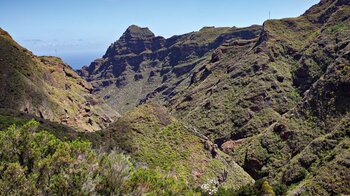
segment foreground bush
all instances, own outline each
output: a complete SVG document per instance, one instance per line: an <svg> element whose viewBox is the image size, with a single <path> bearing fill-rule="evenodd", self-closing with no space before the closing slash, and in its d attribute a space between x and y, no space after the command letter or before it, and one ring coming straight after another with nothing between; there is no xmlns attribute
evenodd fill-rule
<svg viewBox="0 0 350 196"><path fill-rule="evenodd" d="M113 150L109 153L92 150L91 142L76 140L68 142L59 139L49 132L38 129L39 123L33 120L20 127L13 125L7 129L0 132L0 195L92 195L96 194L101 195L139 194L148 193L155 195L194 194L189 188L184 179L178 179L170 174L147 168L146 166L135 168L135 164L131 163L130 158Z"/></svg>
<svg viewBox="0 0 350 196"><path fill-rule="evenodd" d="M93 193L102 193L117 194L122 192L127 178L132 168L129 158L113 151L108 154L104 153L97 154L91 147L90 142L81 141L77 140L69 142L64 142L58 139L53 135L45 131L37 131L39 123L31 121L21 127L17 127L13 125L6 130L0 132L0 189L4 195L26 195L30 194L39 195L72 194L77 195Z"/></svg>

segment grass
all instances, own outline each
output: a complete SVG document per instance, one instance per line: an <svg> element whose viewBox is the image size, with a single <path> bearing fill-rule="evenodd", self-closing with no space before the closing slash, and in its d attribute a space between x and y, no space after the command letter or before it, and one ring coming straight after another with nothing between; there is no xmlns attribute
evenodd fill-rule
<svg viewBox="0 0 350 196"><path fill-rule="evenodd" d="M233 186L237 188L239 184L244 184L251 181L248 175L237 165L234 167L227 164L224 158L220 159L216 159L212 158L210 153L205 150L203 141L198 137L192 134L184 125L167 114L165 110L158 106L146 105L142 105L130 111L121 119L114 124L113 133L114 137L126 142L120 143L116 143L120 148L130 152L136 161L145 164L150 168L162 173L173 173L178 179L185 179L188 184L193 187L199 186L207 180L214 178L226 168L230 174L230 182L237 182L238 184L227 184L226 186L231 187ZM234 175L242 177L239 180L235 179Z"/></svg>
<svg viewBox="0 0 350 196"><path fill-rule="evenodd" d="M317 30L317 27L305 18L305 17L301 16L297 18L291 18L279 20L269 20L264 23L264 27L267 32L272 36L272 39L277 38L281 41L290 46L298 50L302 49L310 42L315 38L315 34L311 34ZM274 44L276 43L271 43Z"/></svg>

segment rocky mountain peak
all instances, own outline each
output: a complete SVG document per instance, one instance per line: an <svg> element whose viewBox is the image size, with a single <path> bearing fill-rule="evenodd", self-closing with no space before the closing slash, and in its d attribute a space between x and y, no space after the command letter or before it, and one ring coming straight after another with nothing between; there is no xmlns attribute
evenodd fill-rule
<svg viewBox="0 0 350 196"><path fill-rule="evenodd" d="M155 37L154 33L151 31L146 27L141 27L134 25L130 25L126 30L120 38L109 47L105 55L104 54L104 58L108 57L112 57L116 55L135 54L139 54L147 50L153 50L154 48L154 41L160 39L160 37Z"/></svg>
<svg viewBox="0 0 350 196"><path fill-rule="evenodd" d="M147 27L140 27L136 25L133 25L129 26L125 32L124 32L122 37L129 38L135 38L144 39L151 38L155 36L153 32Z"/></svg>

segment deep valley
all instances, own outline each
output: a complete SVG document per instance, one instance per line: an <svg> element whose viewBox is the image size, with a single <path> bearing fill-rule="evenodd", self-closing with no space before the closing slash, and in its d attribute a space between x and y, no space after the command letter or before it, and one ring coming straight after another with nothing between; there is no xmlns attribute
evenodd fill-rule
<svg viewBox="0 0 350 196"><path fill-rule="evenodd" d="M254 25L242 28L232 27L204 27L198 31L166 38L154 34L149 28L132 25L108 48L103 56L78 70L74 70L57 57L49 56L37 56L17 43L5 30L0 29L0 131L0 195L217 195L350 195L350 0L322 0L299 17L265 21L262 25Z"/></svg>

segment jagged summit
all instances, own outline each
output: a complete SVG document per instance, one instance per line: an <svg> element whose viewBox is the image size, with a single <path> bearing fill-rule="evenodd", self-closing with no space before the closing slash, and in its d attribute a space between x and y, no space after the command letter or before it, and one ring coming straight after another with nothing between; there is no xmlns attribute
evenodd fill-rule
<svg viewBox="0 0 350 196"><path fill-rule="evenodd" d="M128 36L142 39L145 38L153 37L155 36L153 32L147 27L140 27L136 25L132 25L130 26L129 26L125 32L124 32L122 37L124 36Z"/></svg>
<svg viewBox="0 0 350 196"><path fill-rule="evenodd" d="M124 112L133 107L149 93L155 90L159 91L158 86L166 83L168 84L160 89L168 94L178 85L178 81L190 78L186 77L191 73L194 72L202 66L205 58L211 59L211 55L214 49L223 44L227 47L245 47L250 48L251 39L255 39L260 34L261 26L255 26L244 28L216 27L204 28L199 31L189 33L181 35L173 36L167 39L160 37L151 37L152 33L146 28L142 28L132 25L127 30L120 39L111 45L102 59L98 59L91 63L89 67L84 67L78 73L92 83L96 92L103 89L110 89L108 94L101 94L111 105L115 105L119 108L124 107L119 111ZM137 31L137 35L143 34L142 38L134 36ZM220 55L216 56L213 61L218 60ZM130 86L135 87L131 91ZM236 52L237 57L240 55Z"/></svg>
<svg viewBox="0 0 350 196"><path fill-rule="evenodd" d="M162 37L155 37L154 33L151 31L146 27L140 27L136 25L130 25L126 30L119 39L115 42L107 49L106 53L103 58L110 57L117 55L135 54L139 54L145 51L158 49L160 46L160 42L165 39Z"/></svg>

